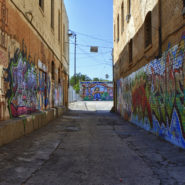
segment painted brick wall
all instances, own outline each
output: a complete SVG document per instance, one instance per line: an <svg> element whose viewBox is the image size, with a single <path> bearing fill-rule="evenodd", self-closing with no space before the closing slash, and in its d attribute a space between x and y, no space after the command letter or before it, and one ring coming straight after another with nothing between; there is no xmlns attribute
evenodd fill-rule
<svg viewBox="0 0 185 185"><path fill-rule="evenodd" d="M31 113L39 110L43 110L62 105L67 104L67 94L68 75L68 71L63 64L63 60L59 54L54 53L48 42L41 37L39 33L34 29L30 23L16 7L11 1L0 0L0 6L4 8L5 11L1 14L0 35L0 107L0 120L8 119L11 117L16 117ZM52 60L55 64L53 72L54 79L52 79ZM61 47L58 51L62 52ZM24 6L21 3L20 6Z"/></svg>
<svg viewBox="0 0 185 185"><path fill-rule="evenodd" d="M128 120L141 127L160 136L169 141L185 149L185 61L184 63L185 57L184 55L185 51L185 31L182 35L181 40L178 44L171 47L170 43L160 59L156 59L151 61L146 65L128 76L117 81L117 108L118 112L122 115L124 119Z"/></svg>

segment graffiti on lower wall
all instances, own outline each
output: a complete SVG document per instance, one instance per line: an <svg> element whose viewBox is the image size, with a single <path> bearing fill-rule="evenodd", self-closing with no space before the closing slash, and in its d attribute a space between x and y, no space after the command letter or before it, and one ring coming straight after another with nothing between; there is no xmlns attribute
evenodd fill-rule
<svg viewBox="0 0 185 185"><path fill-rule="evenodd" d="M15 53L13 58L10 59L9 65L7 69L4 70L7 72L7 78L6 76L5 81L9 83L9 89L7 90L6 97L8 100L8 108L10 113L10 117L15 117L19 116L23 114L28 114L36 111L37 107L37 92L38 88L37 81L37 75L36 70L33 64L26 57L25 53L20 51L18 48Z"/></svg>
<svg viewBox="0 0 185 185"><path fill-rule="evenodd" d="M111 82L94 82L88 81L90 82L81 82L80 85L80 94L83 100L86 101L94 101L98 100L107 101L113 100L113 83Z"/></svg>
<svg viewBox="0 0 185 185"><path fill-rule="evenodd" d="M117 107L118 111L125 119L130 121L145 129L154 133L179 146L185 148L185 67L184 62L185 44L185 40L183 37L179 44L169 49L164 53L160 59L156 59L152 61L148 64L132 74L125 78L120 79L117 83Z"/></svg>
<svg viewBox="0 0 185 185"><path fill-rule="evenodd" d="M50 104L50 94L51 84L50 77L46 72L39 70L39 89L38 94L39 98L38 103L38 107L39 111L41 109L48 108L48 107Z"/></svg>
<svg viewBox="0 0 185 185"><path fill-rule="evenodd" d="M23 41L22 50L18 49L15 52L13 57L9 59L8 67L3 69L4 73L3 78L5 82L6 86L6 93L5 97L7 101L8 108L10 117L18 117L23 115L30 114L36 111L48 109L52 106L59 106L63 105L63 89L61 84L56 84L52 86L51 83L50 75L45 72L44 70L36 68L32 61L31 62L30 57L27 57L26 48ZM51 94L54 90L53 101L54 99L54 104L51 103L52 98Z"/></svg>
<svg viewBox="0 0 185 185"><path fill-rule="evenodd" d="M55 106L59 106L63 105L63 89L61 84L59 85L55 85L55 86L53 90L53 98L54 106L57 107Z"/></svg>

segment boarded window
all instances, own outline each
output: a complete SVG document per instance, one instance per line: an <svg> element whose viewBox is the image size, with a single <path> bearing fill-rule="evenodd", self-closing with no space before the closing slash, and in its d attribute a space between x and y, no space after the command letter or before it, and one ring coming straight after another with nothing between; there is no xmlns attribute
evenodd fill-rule
<svg viewBox="0 0 185 185"><path fill-rule="evenodd" d="M65 29L65 25L63 23L63 51L65 55L65 47L66 45L65 40L65 36L66 32Z"/></svg>
<svg viewBox="0 0 185 185"><path fill-rule="evenodd" d="M127 14L130 15L131 15L131 0L127 0Z"/></svg>
<svg viewBox="0 0 185 185"><path fill-rule="evenodd" d="M44 0L39 0L39 4L40 8L44 11Z"/></svg>
<svg viewBox="0 0 185 185"><path fill-rule="evenodd" d="M124 30L124 6L122 1L121 10L121 32L125 31Z"/></svg>
<svg viewBox="0 0 185 185"><path fill-rule="evenodd" d="M51 26L54 30L54 0L51 0Z"/></svg>
<svg viewBox="0 0 185 185"><path fill-rule="evenodd" d="M60 83L61 82L60 77L60 67L58 70L58 83Z"/></svg>
<svg viewBox="0 0 185 185"><path fill-rule="evenodd" d="M151 12L149 12L146 17L145 19L145 23L144 27L146 28L144 30L145 34L144 32L145 37L144 35L145 41L145 48L149 46L152 42L152 31L151 16Z"/></svg>
<svg viewBox="0 0 185 185"><path fill-rule="evenodd" d="M51 66L51 72L52 78L54 81L55 77L55 65L53 60Z"/></svg>
<svg viewBox="0 0 185 185"><path fill-rule="evenodd" d="M133 40L131 39L129 43L129 64L131 64L133 59Z"/></svg>
<svg viewBox="0 0 185 185"><path fill-rule="evenodd" d="M61 39L61 24L60 11L58 11L58 39L59 43Z"/></svg>
<svg viewBox="0 0 185 185"><path fill-rule="evenodd" d="M116 41L116 34L115 23L114 26L114 41Z"/></svg>
<svg viewBox="0 0 185 185"><path fill-rule="evenodd" d="M117 17L117 42L119 42L119 31L120 33L119 28L119 14Z"/></svg>

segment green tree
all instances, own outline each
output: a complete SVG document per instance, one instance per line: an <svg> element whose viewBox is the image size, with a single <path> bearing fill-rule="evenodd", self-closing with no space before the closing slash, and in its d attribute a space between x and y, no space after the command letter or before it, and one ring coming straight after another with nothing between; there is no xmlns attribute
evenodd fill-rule
<svg viewBox="0 0 185 185"><path fill-rule="evenodd" d="M99 82L100 80L100 79L96 77L92 79L94 80L92 81L95 81Z"/></svg>
<svg viewBox="0 0 185 185"><path fill-rule="evenodd" d="M79 93L80 89L80 82L83 81L92 81L91 78L86 75L80 74L82 73L77 73L76 76L76 84L75 81L75 76L74 75L71 77L69 82L71 86L75 89L76 93Z"/></svg>

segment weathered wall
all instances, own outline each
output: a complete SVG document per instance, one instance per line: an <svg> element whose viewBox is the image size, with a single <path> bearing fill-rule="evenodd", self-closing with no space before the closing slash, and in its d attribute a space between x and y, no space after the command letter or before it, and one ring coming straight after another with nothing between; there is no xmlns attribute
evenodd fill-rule
<svg viewBox="0 0 185 185"><path fill-rule="evenodd" d="M135 35L141 28L145 20L145 18L148 12L153 10L154 14L158 16L158 5L157 7L158 0L150 0L146 1L136 0L131 0L131 4L130 17L131 18L127 19L128 13L127 7L128 5L128 1L126 0L114 0L113 3L113 23L115 27L115 31L114 36L115 36L114 41L114 63L117 63L119 60L121 51L129 49L127 47L128 42L135 36ZM142 52L138 52L141 54L144 50L141 46L142 44L141 40L137 40L139 41L134 41L134 46L136 50L134 50L134 55L137 55L137 51L138 49ZM119 27L120 25L119 32L119 42L117 39L117 26L118 28L117 22L117 18L119 14ZM151 18L154 20L152 24L153 28L157 28L158 21L157 19L156 21L154 17ZM124 19L122 20L121 17L121 6L123 2L124 15ZM125 65L124 68L128 70L129 67L126 62L122 62L122 66ZM123 21L123 30L122 32L121 27L122 21ZM128 62L128 60L127 56L124 56L126 61ZM138 44L140 47L137 47ZM155 29L152 30L155 31ZM156 8L155 10L153 9ZM142 37L143 39L143 34Z"/></svg>
<svg viewBox="0 0 185 185"><path fill-rule="evenodd" d="M24 12L20 11L16 6L20 1L0 0L0 5L3 10L1 14L0 39L0 78L1 76L0 85L0 120L8 119L11 117L16 117L31 113L40 110L45 110L57 106L64 105L64 100L67 102L67 97L64 99L65 93L67 93L68 75L68 58L65 59L65 65L62 56L64 54L62 50L62 43L55 42L57 37L55 36L48 36L52 40L52 44L47 39L47 35L41 37L42 31L34 28L34 26L24 14L27 10L25 7ZM53 79L52 76L52 60L54 62ZM34 6L29 6L30 10L39 4L34 4ZM45 30L45 34L49 34L50 30ZM20 7L22 11L24 7L22 3ZM57 24L55 24L54 30L57 30ZM54 42L56 45L56 52L54 51L55 47ZM45 23L41 20L40 24ZM58 18L54 21L57 22ZM66 30L68 26L66 25Z"/></svg>
<svg viewBox="0 0 185 185"><path fill-rule="evenodd" d="M163 54L162 58L153 60L146 65L130 75L117 81L117 107L118 111L125 119L130 121L143 128L154 133L179 146L185 148L185 65L184 61L185 45L185 31L182 35L181 40L178 44L171 47L169 46Z"/></svg>
<svg viewBox="0 0 185 185"><path fill-rule="evenodd" d="M113 100L113 83L111 82L81 82L80 85L80 94L83 100L86 101L90 100L91 101L102 100L104 101Z"/></svg>

